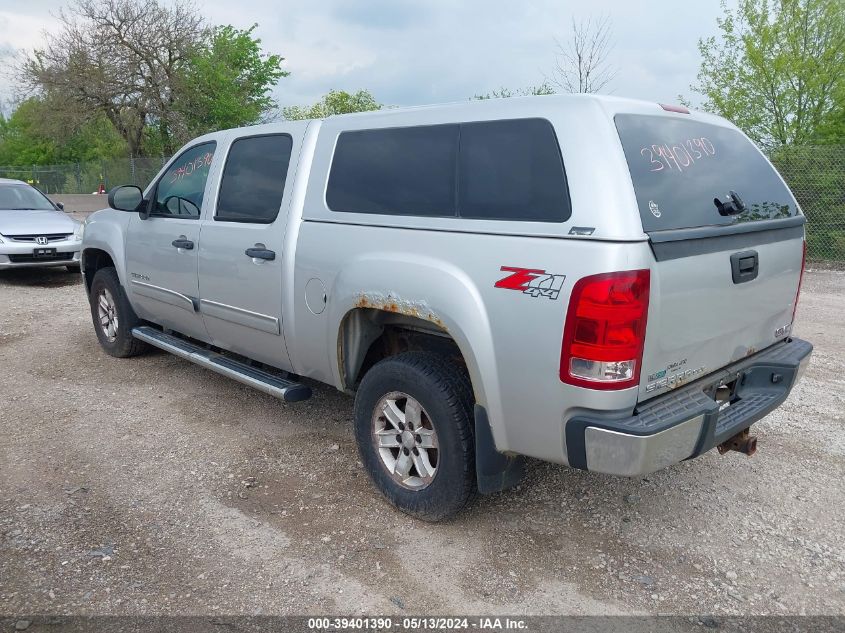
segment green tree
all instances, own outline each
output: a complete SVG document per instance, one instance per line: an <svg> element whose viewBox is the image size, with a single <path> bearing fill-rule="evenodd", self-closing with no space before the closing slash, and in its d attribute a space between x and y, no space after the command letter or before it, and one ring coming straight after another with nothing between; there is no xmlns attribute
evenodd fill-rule
<svg viewBox="0 0 845 633"><path fill-rule="evenodd" d="M106 118L100 114L87 121L79 121L76 126L61 127L53 117L54 107L50 104L35 97L22 101L8 118L0 117L0 165L10 166L55 164L95 160L125 155L126 145Z"/></svg>
<svg viewBox="0 0 845 633"><path fill-rule="evenodd" d="M131 156L139 155L146 126L154 119L164 129L179 128L179 119L173 107L176 97L175 83L203 32L203 19L187 0L178 0L170 7L157 0L73 0L59 15L60 29L46 35L46 43L25 59L19 71L19 78L24 87L56 105L56 113L68 117L78 114L87 118L99 113L106 116L126 142Z"/></svg>
<svg viewBox="0 0 845 633"><path fill-rule="evenodd" d="M366 90L360 90L354 93L336 90L332 90L316 103L310 106L291 106L283 108L282 113L284 118L288 120L316 119L325 118L333 115L378 110L382 108L382 104L378 103L370 92Z"/></svg>
<svg viewBox="0 0 845 633"><path fill-rule="evenodd" d="M37 125L38 118L37 111L39 103L34 99L23 101L8 118L0 116L0 165L10 166L46 164L54 161L58 152L55 142L42 132Z"/></svg>
<svg viewBox="0 0 845 633"><path fill-rule="evenodd" d="M535 86L531 86L514 90L505 87L483 94L476 94L471 98L477 100L484 100L498 98L507 98L521 96L530 96L547 95L556 94L554 89L548 82L544 82Z"/></svg>
<svg viewBox="0 0 845 633"><path fill-rule="evenodd" d="M59 14L59 30L46 36L45 44L24 59L17 72L22 87L54 105L49 119L69 122L94 120L97 116L105 117L124 140L131 157L150 152L169 154L198 131L256 122L275 107L269 93L284 73L280 68L281 58L276 55L263 56L259 40L253 37L254 28L243 31L230 27L209 27L191 0L73 0Z"/></svg>
<svg viewBox="0 0 845 633"><path fill-rule="evenodd" d="M280 67L285 58L275 54L265 55L261 47L261 40L253 36L257 24L248 29L240 30L230 26L219 26L210 30L202 42L192 54L181 78L179 89L181 94L175 106L185 114L188 130L191 137L216 130L254 124L265 120L279 107L271 95L272 89L281 78L290 75Z"/></svg>
<svg viewBox="0 0 845 633"><path fill-rule="evenodd" d="M814 142L823 145L845 145L845 80L839 88L840 91L835 100L836 105L831 113L818 128L815 135Z"/></svg>
<svg viewBox="0 0 845 633"><path fill-rule="evenodd" d="M718 19L719 35L699 40L699 50L702 58L697 83L691 88L705 97L704 108L730 119L760 144L771 147L812 142L837 109L837 96L842 95L845 78L845 2L841 0L740 0L734 11L722 0L723 18Z"/></svg>

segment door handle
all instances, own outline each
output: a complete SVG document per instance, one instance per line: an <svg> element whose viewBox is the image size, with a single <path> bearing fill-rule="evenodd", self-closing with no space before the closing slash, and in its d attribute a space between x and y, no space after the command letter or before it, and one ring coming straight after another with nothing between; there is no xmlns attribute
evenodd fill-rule
<svg viewBox="0 0 845 633"><path fill-rule="evenodd" d="M738 284L748 282L757 278L759 270L759 257L757 251L752 250L736 253L730 256L733 283Z"/></svg>
<svg viewBox="0 0 845 633"><path fill-rule="evenodd" d="M742 273L747 273L752 272L757 265L756 258L752 257L748 257L739 259L739 271Z"/></svg>
<svg viewBox="0 0 845 633"><path fill-rule="evenodd" d="M179 249L192 250L194 247L194 242L185 238L184 236L179 236L181 237L172 241L172 246Z"/></svg>
<svg viewBox="0 0 845 633"><path fill-rule="evenodd" d="M256 244L254 247L246 249L245 252L246 256L255 259L260 259L270 261L275 260L275 252L266 248L263 244Z"/></svg>

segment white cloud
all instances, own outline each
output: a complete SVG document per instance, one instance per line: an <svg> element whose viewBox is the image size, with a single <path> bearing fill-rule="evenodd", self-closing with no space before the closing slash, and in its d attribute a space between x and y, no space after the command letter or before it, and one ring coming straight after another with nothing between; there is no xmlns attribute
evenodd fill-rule
<svg viewBox="0 0 845 633"><path fill-rule="evenodd" d="M594 0L588 5L578 0L539 0L519 4L509 0L430 0L424 3L401 0L255 0L237 3L226 0L204 0L201 11L213 23L230 23L243 29L255 23L266 50L284 55L291 76L281 81L275 94L282 105L310 103L332 88L352 90L367 88L381 101L395 106L460 100L504 86L515 88L541 83L554 66L555 37L565 41L572 16L580 18L603 13L612 17L615 34L615 48L611 58L620 71L611 88L615 94L672 103L680 92L688 96L698 68L697 39L715 31L715 19L720 13L719 0L699 0L681 3L667 0ZM4 0L0 16L0 47L31 48L38 43L42 28L56 28L53 16L62 4L59 0Z"/></svg>
<svg viewBox="0 0 845 633"><path fill-rule="evenodd" d="M7 114L10 109L14 96L14 63L19 52L23 50L30 50L38 46L42 39L42 32L46 29L55 28L56 20L49 14L47 7L41 7L38 15L28 12L34 8L38 10L38 5L44 3L25 3L31 5L27 11L23 3L13 2L0 9L0 111Z"/></svg>

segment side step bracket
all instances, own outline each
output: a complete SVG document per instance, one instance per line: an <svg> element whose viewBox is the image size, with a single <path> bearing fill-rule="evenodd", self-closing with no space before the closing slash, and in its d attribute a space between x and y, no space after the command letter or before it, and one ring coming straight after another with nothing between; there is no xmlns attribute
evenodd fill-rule
<svg viewBox="0 0 845 633"><path fill-rule="evenodd" d="M166 333L149 326L141 326L133 329L132 334L135 338L189 361L287 402L297 402L311 398L311 388L298 382L288 380L279 376L210 350L186 340Z"/></svg>

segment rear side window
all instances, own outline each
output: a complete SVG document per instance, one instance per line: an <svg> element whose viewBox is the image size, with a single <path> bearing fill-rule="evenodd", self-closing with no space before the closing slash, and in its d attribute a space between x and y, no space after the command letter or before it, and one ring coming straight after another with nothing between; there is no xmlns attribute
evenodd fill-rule
<svg viewBox="0 0 845 633"><path fill-rule="evenodd" d="M344 132L339 136L327 187L327 204L332 211L394 215L461 217L476 219L563 222L571 215L566 179L558 143L551 124L543 119L512 120Z"/></svg>
<svg viewBox="0 0 845 633"><path fill-rule="evenodd" d="M569 200L560 151L552 126L548 121L540 119L527 119L461 124L459 180L459 215L465 218L559 222L569 218Z"/></svg>
<svg viewBox="0 0 845 633"><path fill-rule="evenodd" d="M431 216L454 216L455 162L457 151L458 125L435 126L396 128L345 132L340 135L333 160L326 196L328 206L335 211L376 214Z"/></svg>
<svg viewBox="0 0 845 633"><path fill-rule="evenodd" d="M292 137L288 135L269 135L241 138L232 143L223 172L214 220L221 221L268 224L275 220L280 210L292 149Z"/></svg>
<svg viewBox="0 0 845 633"><path fill-rule="evenodd" d="M797 214L797 203L774 169L749 140L734 129L678 117L625 114L618 114L615 120L633 182L643 227L646 232L675 229L740 223L791 217ZM721 211L739 211L726 214L721 213L716 200L723 206Z"/></svg>

